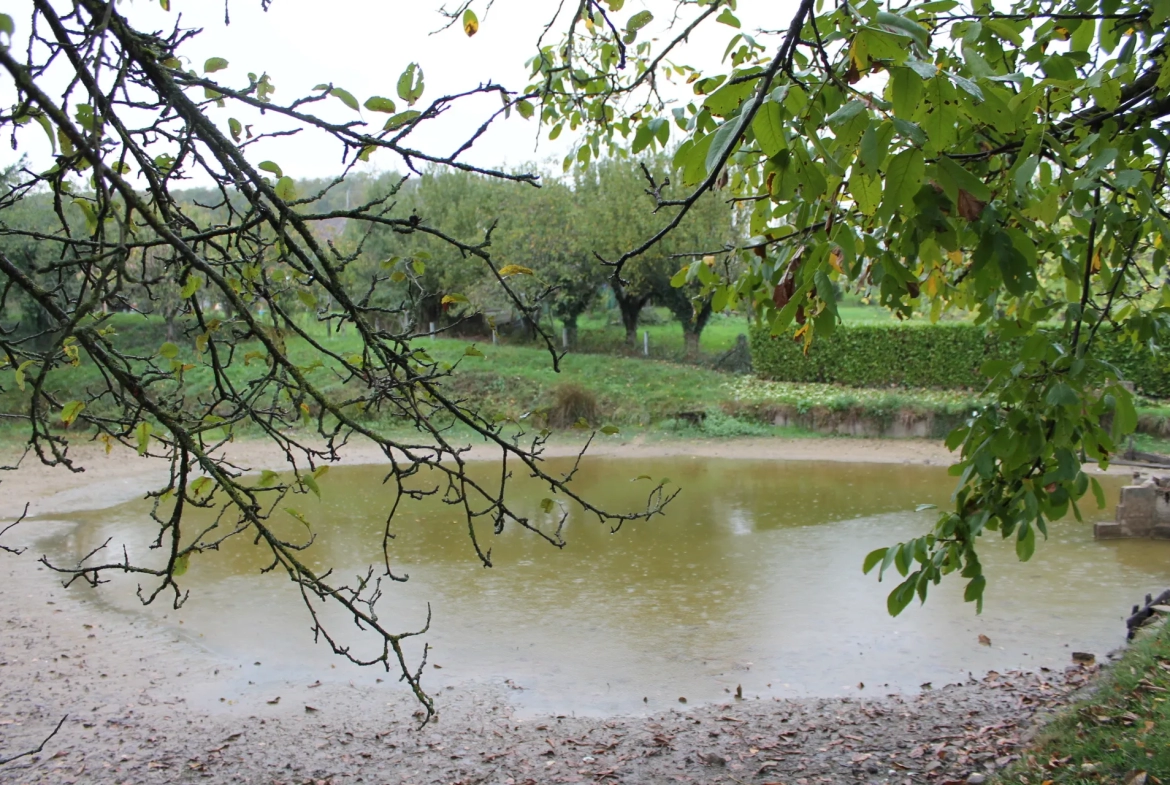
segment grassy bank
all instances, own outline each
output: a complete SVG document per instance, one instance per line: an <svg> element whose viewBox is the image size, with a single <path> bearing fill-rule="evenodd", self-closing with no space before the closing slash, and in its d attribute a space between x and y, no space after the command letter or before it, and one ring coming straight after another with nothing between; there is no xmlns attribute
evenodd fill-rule
<svg viewBox="0 0 1170 785"><path fill-rule="evenodd" d="M850 388L836 385L766 382L749 377L720 373L701 366L634 357L572 352L562 360L560 373L554 372L548 351L536 347L437 337L416 343L434 359L454 367L445 383L449 392L490 418L521 420L535 413L555 407L566 389L575 388L594 402L593 426L613 424L626 431L647 430L701 437L763 436L808 431L882 435L891 423L915 421L918 435L940 437L980 403L976 394L960 391ZM165 331L159 321L118 314L110 320L118 344L126 353L150 356L159 352ZM81 389L99 390L104 382L93 363L83 356L78 366L54 370L48 386L63 401L79 398ZM194 398L211 390L211 371L196 355L192 339L177 338L178 360L189 364L181 383L173 382L173 392ZM27 406L10 367L1 371L0 413L19 413ZM354 331L329 334L316 322L309 327L315 338L343 356L361 350ZM346 392L340 377L325 365L310 372L309 379L326 393L340 397ZM249 364L237 361L229 371L238 385L265 372L264 360L254 358ZM295 362L306 367L314 365L315 351L302 339L288 338L288 349ZM1170 423L1170 410L1154 408L1142 412L1151 422ZM1159 441L1139 444L1142 449L1163 447ZM258 347L241 346L237 358ZM466 354L472 344L483 356ZM394 428L389 420L380 426Z"/></svg>
<svg viewBox="0 0 1170 785"><path fill-rule="evenodd" d="M1164 625L1158 629L1144 631L1119 662L1112 666L1092 695L1070 707L1043 729L1021 761L1001 774L996 782L1026 785L1098 785L1105 783L1124 785L1170 782L1170 627Z"/></svg>

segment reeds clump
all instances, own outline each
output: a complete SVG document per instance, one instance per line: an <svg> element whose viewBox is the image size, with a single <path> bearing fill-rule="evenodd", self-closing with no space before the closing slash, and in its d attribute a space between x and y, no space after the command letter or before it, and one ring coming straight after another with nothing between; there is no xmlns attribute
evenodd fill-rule
<svg viewBox="0 0 1170 785"><path fill-rule="evenodd" d="M571 427L583 421L590 426L595 426L598 420L598 405L595 395L590 391L576 384L562 384L553 391L553 402L548 411L548 422L552 428L566 428Z"/></svg>

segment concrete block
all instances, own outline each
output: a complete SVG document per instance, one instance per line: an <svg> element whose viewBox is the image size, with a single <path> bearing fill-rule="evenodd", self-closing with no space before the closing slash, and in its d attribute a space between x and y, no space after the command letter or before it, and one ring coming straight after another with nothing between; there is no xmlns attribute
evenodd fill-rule
<svg viewBox="0 0 1170 785"><path fill-rule="evenodd" d="M1113 522L1099 522L1094 525L1094 535L1095 539L1116 539L1126 536L1122 529L1121 523Z"/></svg>

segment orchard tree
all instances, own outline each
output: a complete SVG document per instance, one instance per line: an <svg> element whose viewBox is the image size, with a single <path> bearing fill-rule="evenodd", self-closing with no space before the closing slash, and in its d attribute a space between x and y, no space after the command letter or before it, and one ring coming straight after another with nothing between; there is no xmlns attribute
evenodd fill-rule
<svg viewBox="0 0 1170 785"><path fill-rule="evenodd" d="M591 307L606 278L606 271L592 254L591 237L583 222L584 207L568 184L547 178L540 189L506 189L497 205L500 215L500 223L494 235L494 245L501 261L512 263L518 271L518 284L530 270L533 287L550 286L553 290L548 307L551 315L563 323L570 347L577 343L578 318Z"/></svg>
<svg viewBox="0 0 1170 785"><path fill-rule="evenodd" d="M1019 339L1019 356L983 366L990 402L945 441L959 453L955 500L926 535L870 554L863 567L903 576L887 601L895 615L951 572L966 579L965 599L981 604L986 583L976 546L985 531L1014 540L1020 559L1030 558L1049 521L1073 511L1090 489L1103 506L1102 488L1082 470L1082 456L1105 467L1136 420L1133 400L1117 371L1094 352L1103 341L1132 341L1159 352L1166 336L1170 288L1166 284L1170 83L1167 41L1170 3L1133 0L1022 0L1000 4L938 0L897 4L800 1L782 13L771 5L759 31L745 31L733 0L703 0L625 10L622 0L574 4L564 39L544 45L530 63L540 119L555 136L567 126L583 134L565 166L643 150L670 149L688 192L670 196L654 181L659 223L642 240L606 257L616 283L622 281L677 228L706 194L720 185L750 210L749 240L724 250L741 258L745 271L703 283L716 296L753 311L777 335L810 343L839 322L834 292L838 286L871 288L896 314L924 308L935 320L949 310L967 313L1000 337ZM688 65L688 42L703 25L726 32L722 67L703 70ZM685 277L703 273L698 259Z"/></svg>

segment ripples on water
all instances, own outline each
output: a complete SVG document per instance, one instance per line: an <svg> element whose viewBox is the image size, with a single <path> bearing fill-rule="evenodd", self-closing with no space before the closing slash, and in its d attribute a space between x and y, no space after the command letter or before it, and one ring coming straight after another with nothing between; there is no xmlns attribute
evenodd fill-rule
<svg viewBox="0 0 1170 785"><path fill-rule="evenodd" d="M896 620L885 613L885 593L893 586L860 574L861 559L872 549L924 532L932 514L912 512L921 503L946 504L954 482L941 467L675 458L651 460L587 459L578 477L580 491L610 509L632 509L643 503L649 484L635 476L668 477L685 490L663 517L625 527L616 535L578 510L571 510L562 551L515 527L496 537L486 532L496 567L485 570L476 559L457 510L432 501L408 508L397 522L393 559L412 580L388 587L381 616L403 630L419 626L432 602L431 661L443 667L428 674L431 685L512 681L516 702L524 709L602 713L660 707L685 695L690 702L719 699L741 684L747 696L857 694L861 682L869 694L960 680L970 672L1021 667L1065 667L1072 649L1104 653L1123 642L1126 611L1142 594L1170 586L1170 542L1093 542L1090 523L1113 513L1089 509L1086 522L1058 521L1030 564L1017 564L1011 543L989 542L985 564L990 583L982 617L961 600L961 582L943 582L925 607L912 606ZM129 581L103 588L100 602L182 624L189 638L232 660L263 660L269 675L352 678L352 671L310 640L306 612L285 578L257 574L267 559L242 540L220 552L193 557L185 582L193 595L182 611L137 608ZM335 469L323 480L323 501L295 499L319 535L310 560L352 576L377 559L389 493L376 466ZM142 554L149 534L143 503L74 516L78 528L49 545L56 557L77 558L110 536ZM546 491L530 481L517 481L514 502L536 520ZM1114 502L1121 481L1107 477L1107 497ZM992 648L978 645L980 633L992 639Z"/></svg>

